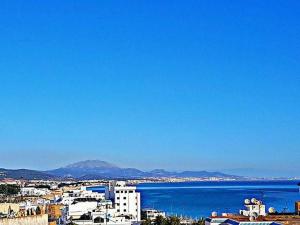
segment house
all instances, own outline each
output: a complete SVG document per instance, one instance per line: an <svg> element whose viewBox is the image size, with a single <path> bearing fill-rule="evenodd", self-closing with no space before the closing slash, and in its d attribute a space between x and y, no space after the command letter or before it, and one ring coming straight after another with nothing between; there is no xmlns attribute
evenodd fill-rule
<svg viewBox="0 0 300 225"><path fill-rule="evenodd" d="M146 209L142 209L142 219L147 219L154 220L159 216L165 217L166 216L165 212L160 211L155 209L147 208Z"/></svg>

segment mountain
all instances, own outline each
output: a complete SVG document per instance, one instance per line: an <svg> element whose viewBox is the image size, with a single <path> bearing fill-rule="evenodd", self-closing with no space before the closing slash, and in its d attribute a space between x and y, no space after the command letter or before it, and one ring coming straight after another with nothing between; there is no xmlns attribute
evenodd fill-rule
<svg viewBox="0 0 300 225"><path fill-rule="evenodd" d="M68 165L67 166L52 170L46 172L55 176L64 177L71 177L83 179L98 179L119 178L127 178L146 177L146 173L140 170L133 168L121 168L113 164L104 161L96 160L85 160L87 161L82 161Z"/></svg>
<svg viewBox="0 0 300 225"><path fill-rule="evenodd" d="M68 168L103 168L118 168L118 167L110 163L104 161L98 160L85 160L87 161L82 161L71 164L65 167Z"/></svg>
<svg viewBox="0 0 300 225"><path fill-rule="evenodd" d="M184 178L188 178L186 177L193 178L214 177L223 178L242 178L234 175L230 175L223 173L217 172L199 171L191 171L175 172L171 172L161 169L151 170L150 172L152 176L161 177L169 177Z"/></svg>
<svg viewBox="0 0 300 225"><path fill-rule="evenodd" d="M241 177L218 172L198 171L194 171L172 172L161 169L152 170L148 172L133 168L121 168L113 164L104 161L96 160L87 160L71 164L54 170L47 171L45 172L54 176L65 177L71 177L79 179L98 179L123 178L127 179L132 178L138 178L161 177L165 177L184 178L188 177L195 178L201 178L212 177L227 178L240 179Z"/></svg>
<svg viewBox="0 0 300 225"><path fill-rule="evenodd" d="M46 180L55 178L55 176L42 172L33 170L23 169L14 169L16 170L10 169L6 169L0 168L0 180L5 178L22 179L28 179L32 180L39 179L44 179Z"/></svg>
<svg viewBox="0 0 300 225"><path fill-rule="evenodd" d="M16 169L16 170L0 168L0 180L4 178L25 179L41 179L48 180L62 178L66 178L87 179L85 180L94 179L135 179L156 177L173 178L205 178L214 177L223 178L242 179L243 177L218 172L198 171L190 171L176 172L168 171L161 169L157 169L150 171L143 171L138 169L132 168L122 168L110 163L104 161L96 160L87 160L74 163L57 169L46 171L39 171L24 169Z"/></svg>

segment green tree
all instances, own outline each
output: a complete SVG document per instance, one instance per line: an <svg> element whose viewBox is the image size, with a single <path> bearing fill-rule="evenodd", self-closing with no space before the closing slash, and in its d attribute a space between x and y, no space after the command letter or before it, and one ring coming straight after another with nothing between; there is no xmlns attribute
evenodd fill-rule
<svg viewBox="0 0 300 225"><path fill-rule="evenodd" d="M14 195L18 194L20 191L20 187L17 185L6 184L2 184L1 186L0 184L0 194L3 195L7 196Z"/></svg>
<svg viewBox="0 0 300 225"><path fill-rule="evenodd" d="M179 218L175 216L172 216L168 218L167 221L167 225L180 225L180 219Z"/></svg>
<svg viewBox="0 0 300 225"><path fill-rule="evenodd" d="M154 222L155 225L169 225L167 223L167 219L161 216L157 216Z"/></svg>
<svg viewBox="0 0 300 225"><path fill-rule="evenodd" d="M192 225L205 225L205 220L202 218L201 217L198 221L194 221Z"/></svg>
<svg viewBox="0 0 300 225"><path fill-rule="evenodd" d="M151 225L152 223L150 219L145 219L147 220L143 220L141 224L142 225Z"/></svg>

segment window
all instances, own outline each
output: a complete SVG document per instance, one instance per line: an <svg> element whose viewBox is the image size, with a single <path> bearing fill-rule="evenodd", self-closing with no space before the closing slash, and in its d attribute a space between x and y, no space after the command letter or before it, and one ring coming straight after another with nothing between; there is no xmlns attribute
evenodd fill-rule
<svg viewBox="0 0 300 225"><path fill-rule="evenodd" d="M116 191L116 193L119 193L121 191Z"/></svg>
<svg viewBox="0 0 300 225"><path fill-rule="evenodd" d="M124 209L124 212L126 212L126 209Z"/></svg>
<svg viewBox="0 0 300 225"><path fill-rule="evenodd" d="M119 208L118 210L117 208L117 212L120 212Z"/></svg>
<svg viewBox="0 0 300 225"><path fill-rule="evenodd" d="M121 197L117 197L118 201L120 198Z"/></svg>
<svg viewBox="0 0 300 225"><path fill-rule="evenodd" d="M126 199L126 197L123 197L123 199Z"/></svg>
<svg viewBox="0 0 300 225"><path fill-rule="evenodd" d="M126 203L125 203L122 205L126 206Z"/></svg>
<svg viewBox="0 0 300 225"><path fill-rule="evenodd" d="M129 193L133 193L132 189L131 191L130 189Z"/></svg>

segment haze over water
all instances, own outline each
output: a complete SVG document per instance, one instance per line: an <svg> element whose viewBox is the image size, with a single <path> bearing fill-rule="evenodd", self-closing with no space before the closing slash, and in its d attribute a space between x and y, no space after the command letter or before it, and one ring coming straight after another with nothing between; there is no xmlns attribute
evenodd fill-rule
<svg viewBox="0 0 300 225"><path fill-rule="evenodd" d="M267 207L274 207L279 212L285 210L290 211L294 211L294 202L300 199L300 193L297 185L298 181L252 181L250 182L194 182L172 183L157 183L139 184L137 188L141 193L142 208L154 208L162 210L170 214L182 215L195 218L210 215L212 211L216 211L219 213L225 212L238 213L239 209L243 209L243 205L244 199L254 197L258 199L263 200Z"/></svg>

